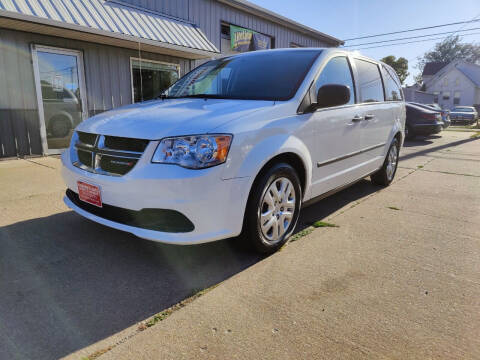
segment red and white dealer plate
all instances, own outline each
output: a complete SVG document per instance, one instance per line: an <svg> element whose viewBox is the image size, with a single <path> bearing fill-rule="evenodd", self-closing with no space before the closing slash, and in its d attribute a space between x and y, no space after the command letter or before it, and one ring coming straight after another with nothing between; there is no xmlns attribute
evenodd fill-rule
<svg viewBox="0 0 480 360"><path fill-rule="evenodd" d="M102 203L100 187L95 185L90 184L82 181L77 181L79 199L90 204L94 205L98 207L102 207Z"/></svg>

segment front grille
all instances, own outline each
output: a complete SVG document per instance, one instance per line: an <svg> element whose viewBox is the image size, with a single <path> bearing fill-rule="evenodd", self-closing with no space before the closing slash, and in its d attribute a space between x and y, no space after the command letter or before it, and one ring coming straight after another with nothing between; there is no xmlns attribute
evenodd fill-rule
<svg viewBox="0 0 480 360"><path fill-rule="evenodd" d="M100 160L100 168L110 173L124 174L131 170L134 166L138 160L134 159L125 158L121 158L113 156L103 155Z"/></svg>
<svg viewBox="0 0 480 360"><path fill-rule="evenodd" d="M79 162L90 168L94 167L93 166L92 161L92 153L89 151L77 150L78 158Z"/></svg>
<svg viewBox="0 0 480 360"><path fill-rule="evenodd" d="M72 159L74 165L90 172L114 176L121 176L126 174L131 171L141 157L150 140L130 138L100 135L82 132L77 132L77 137L75 141L76 158Z"/></svg>
<svg viewBox="0 0 480 360"><path fill-rule="evenodd" d="M127 225L156 231L177 233L190 232L194 230L194 224L183 214L175 210L148 208L137 211L127 209L105 204L100 208L80 200L78 194L69 189L66 192L67 197L78 207L92 214L105 219Z"/></svg>
<svg viewBox="0 0 480 360"><path fill-rule="evenodd" d="M121 137L109 136L105 136L105 147L114 150L130 151L137 152L143 152L148 144L148 140Z"/></svg>
<svg viewBox="0 0 480 360"><path fill-rule="evenodd" d="M94 134L82 132L77 132L79 139L80 142L87 145L93 146L95 143L97 136L97 134Z"/></svg>

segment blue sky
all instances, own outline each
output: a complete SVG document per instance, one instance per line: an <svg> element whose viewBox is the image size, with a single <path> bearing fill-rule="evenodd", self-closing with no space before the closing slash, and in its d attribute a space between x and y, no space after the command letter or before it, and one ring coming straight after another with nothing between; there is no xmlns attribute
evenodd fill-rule
<svg viewBox="0 0 480 360"><path fill-rule="evenodd" d="M399 0L395 1L373 0L301 0L289 1L267 0L249 0L254 3L323 32L341 39L402 30L470 20L477 16L480 20L480 0ZM413 75L417 74L418 70L414 68L417 56L421 55L432 48L438 40L424 42L362 50L363 54L378 59L388 55L403 56L409 60L409 70L411 74L407 81L408 85L413 83ZM417 32L393 35L386 37L347 42L346 45L367 42L386 40L392 38L404 37L459 30L463 25L451 26ZM463 42L475 42L480 43L480 30L469 32L478 34L463 37ZM473 28L480 28L480 22L465 25L464 29ZM436 38L449 35L437 35Z"/></svg>

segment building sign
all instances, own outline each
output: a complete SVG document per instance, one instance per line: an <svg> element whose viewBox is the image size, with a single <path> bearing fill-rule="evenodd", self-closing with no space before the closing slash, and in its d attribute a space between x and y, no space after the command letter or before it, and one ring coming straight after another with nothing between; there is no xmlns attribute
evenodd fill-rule
<svg viewBox="0 0 480 360"><path fill-rule="evenodd" d="M263 50L271 48L271 39L270 37L256 32L252 30L230 25L231 49L235 51L242 52L254 50Z"/></svg>
<svg viewBox="0 0 480 360"><path fill-rule="evenodd" d="M270 49L271 47L271 38L268 36L258 33L254 33L252 37L252 42L251 47L252 45L252 50L263 50Z"/></svg>

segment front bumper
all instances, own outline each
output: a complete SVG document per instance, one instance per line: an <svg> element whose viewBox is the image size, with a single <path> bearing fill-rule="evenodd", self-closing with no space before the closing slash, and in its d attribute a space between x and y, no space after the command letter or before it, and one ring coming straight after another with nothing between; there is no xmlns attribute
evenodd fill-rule
<svg viewBox="0 0 480 360"><path fill-rule="evenodd" d="M77 181L83 181L100 186L103 204L129 211L138 212L144 209L165 209L179 212L192 222L194 226L193 230L186 232L174 232L158 231L130 225L132 223L120 223L85 210L65 195L64 201L66 205L79 214L89 219L107 226L131 233L139 237L159 242L179 244L194 244L222 239L239 235L242 229L244 212L249 192L250 177L221 180L222 165L202 170L192 170L173 165L151 163L149 155L147 151L131 171L123 176L118 177L91 173L71 165L68 149L62 156L62 175L67 186L72 191L78 194Z"/></svg>
<svg viewBox="0 0 480 360"><path fill-rule="evenodd" d="M436 134L441 132L443 128L443 122L435 122L437 123L425 124L414 124L412 127L413 132L417 135L429 135Z"/></svg>

